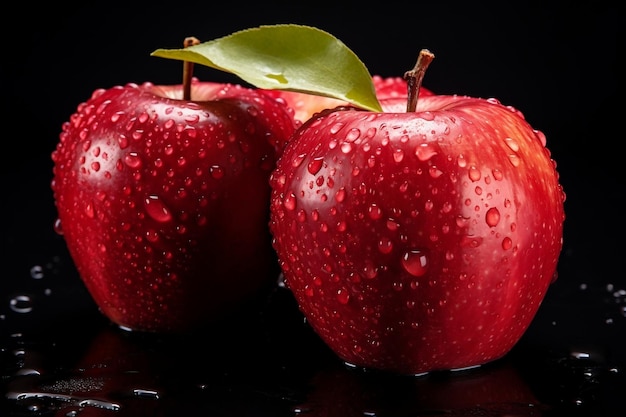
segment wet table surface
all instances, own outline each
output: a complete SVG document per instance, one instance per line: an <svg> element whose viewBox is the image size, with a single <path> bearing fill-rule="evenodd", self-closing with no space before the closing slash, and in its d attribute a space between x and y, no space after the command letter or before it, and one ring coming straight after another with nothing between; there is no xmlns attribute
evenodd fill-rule
<svg viewBox="0 0 626 417"><path fill-rule="evenodd" d="M280 287L247 310L194 336L170 337L132 333L113 326L99 313L78 277L61 237L53 232L54 215L47 182L35 177L5 189L10 204L2 203L4 226L0 288L0 416L124 417L201 415L220 416L522 416L626 416L626 283L609 262L592 262L607 253L595 235L583 226L567 232L559 272L530 328L512 351L501 360L465 371L433 373L418 377L400 377L351 368L337 359L307 326L288 290ZM574 223L585 213L573 207L568 213Z"/></svg>

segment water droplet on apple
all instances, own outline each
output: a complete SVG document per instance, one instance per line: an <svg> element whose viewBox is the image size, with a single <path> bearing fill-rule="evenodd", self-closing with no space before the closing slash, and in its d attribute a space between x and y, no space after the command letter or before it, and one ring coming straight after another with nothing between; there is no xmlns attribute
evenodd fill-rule
<svg viewBox="0 0 626 417"><path fill-rule="evenodd" d="M410 250L404 253L401 262L404 269L410 274L417 277L420 277L426 274L429 265L427 256L424 251L417 249L413 249L415 250Z"/></svg>
<svg viewBox="0 0 626 417"><path fill-rule="evenodd" d="M185 122L191 124L197 124L200 118L198 114L189 114L184 117ZM253 110L253 107L252 108Z"/></svg>
<svg viewBox="0 0 626 417"><path fill-rule="evenodd" d="M368 167L373 168L376 164L376 157L374 155L370 155L368 158L367 163Z"/></svg>
<svg viewBox="0 0 626 417"><path fill-rule="evenodd" d="M437 154L436 150L428 143L422 143L416 147L415 154L420 161L426 161L430 159Z"/></svg>
<svg viewBox="0 0 626 417"><path fill-rule="evenodd" d="M515 154L510 154L509 156L508 154L509 160L513 166L517 167L519 166L521 161L520 160L519 156Z"/></svg>
<svg viewBox="0 0 626 417"><path fill-rule="evenodd" d="M323 157L314 157L309 163L307 167L308 171L311 175L315 175L319 172L323 165Z"/></svg>
<svg viewBox="0 0 626 417"><path fill-rule="evenodd" d="M456 217L456 224L458 228L464 228L468 227L469 223L469 218L468 218L460 215Z"/></svg>
<svg viewBox="0 0 626 417"><path fill-rule="evenodd" d="M502 248L505 250L507 250L511 248L512 246L512 239L509 237L505 237L502 241Z"/></svg>
<svg viewBox="0 0 626 417"><path fill-rule="evenodd" d="M111 115L110 120L113 123L117 123L121 117L122 115L123 117L124 113L125 112L119 111Z"/></svg>
<svg viewBox="0 0 626 417"><path fill-rule="evenodd" d="M111 102L111 100L105 100L97 107L96 112L96 114L102 114L106 109Z"/></svg>
<svg viewBox="0 0 626 417"><path fill-rule="evenodd" d="M519 145L516 140L510 137L506 137L505 140L505 142L509 148L515 152L519 151Z"/></svg>
<svg viewBox="0 0 626 417"><path fill-rule="evenodd" d="M440 177L443 173L442 171L435 166L431 166L428 171L430 176L435 179Z"/></svg>
<svg viewBox="0 0 626 417"><path fill-rule="evenodd" d="M386 223L387 229L391 231L397 231L400 226L400 224L393 219L388 219Z"/></svg>
<svg viewBox="0 0 626 417"><path fill-rule="evenodd" d="M196 138L197 134L197 130L195 128L191 127L187 127L184 132L185 132L188 138L192 139Z"/></svg>
<svg viewBox="0 0 626 417"><path fill-rule="evenodd" d="M435 117L433 113L429 111L419 112L418 115L419 117L427 121L431 121L434 120Z"/></svg>
<svg viewBox="0 0 626 417"><path fill-rule="evenodd" d="M137 141L141 139L142 139L143 135L143 130L134 130L131 135L132 139L136 140Z"/></svg>
<svg viewBox="0 0 626 417"><path fill-rule="evenodd" d="M159 197L155 195L151 195L144 200L144 204L146 211L150 217L159 222L166 222L172 220L172 216L170 211L163 201L161 201Z"/></svg>
<svg viewBox="0 0 626 417"><path fill-rule="evenodd" d="M345 138L345 140L349 142L353 142L359 138L361 134L361 131L357 128L351 128Z"/></svg>
<svg viewBox="0 0 626 417"><path fill-rule="evenodd" d="M491 227L495 227L499 222L500 218L500 213L498 209L494 207L493 207L486 211L485 219L486 223Z"/></svg>
<svg viewBox="0 0 626 417"><path fill-rule="evenodd" d="M314 290L311 286L307 284L304 288L304 294L308 297L313 297L314 295Z"/></svg>
<svg viewBox="0 0 626 417"><path fill-rule="evenodd" d="M482 237L473 236L469 236L465 235L461 240L461 246L463 247L476 248L481 245L483 241Z"/></svg>
<svg viewBox="0 0 626 417"><path fill-rule="evenodd" d="M146 232L146 238L149 242L154 243L156 243L159 239L159 234L155 230L151 229Z"/></svg>
<svg viewBox="0 0 626 417"><path fill-rule="evenodd" d="M336 123L332 126L331 126L330 130L329 130L331 134L335 135L336 134L344 127L344 123L339 122L337 123Z"/></svg>
<svg viewBox="0 0 626 417"><path fill-rule="evenodd" d="M148 113L144 111L144 112L141 113L137 119L140 124L142 124L149 120L150 117Z"/></svg>
<svg viewBox="0 0 626 417"><path fill-rule="evenodd" d="M368 214L371 219L376 220L380 219L382 216L382 210L377 204L373 203L368 209Z"/></svg>
<svg viewBox="0 0 626 417"><path fill-rule="evenodd" d="M558 278L559 280L559 271L554 271L554 274L552 274L552 281L551 279L550 284L554 284L555 283Z"/></svg>
<svg viewBox="0 0 626 417"><path fill-rule="evenodd" d="M335 200L340 203L344 201L346 195L346 191L345 188L342 187L342 188L338 190L335 196Z"/></svg>
<svg viewBox="0 0 626 417"><path fill-rule="evenodd" d="M471 181L475 182L480 180L481 176L481 173L479 169L475 166L471 166L468 171L468 177L469 177Z"/></svg>
<svg viewBox="0 0 626 417"><path fill-rule="evenodd" d="M275 171L276 172L272 172L270 176L270 180L275 188L279 189L283 189L286 183L286 176L283 172Z"/></svg>
<svg viewBox="0 0 626 417"><path fill-rule="evenodd" d="M132 168L138 168L141 166L142 162L141 158L139 156L136 152L130 152L124 156L124 163L128 166Z"/></svg>
<svg viewBox="0 0 626 417"><path fill-rule="evenodd" d="M547 143L547 140L545 135L542 131L538 130L534 130L534 132L537 137L540 141L541 145L545 147Z"/></svg>
<svg viewBox="0 0 626 417"><path fill-rule="evenodd" d="M306 222L307 218L307 215L305 210L301 209L302 210L299 210L296 216L297 220L301 223L302 223Z"/></svg>
<svg viewBox="0 0 626 417"><path fill-rule="evenodd" d="M224 170L221 166L217 165L214 165L209 168L209 171L211 175L214 179L220 179L224 177Z"/></svg>
<svg viewBox="0 0 626 417"><path fill-rule="evenodd" d="M367 279L373 279L377 276L378 272L378 269L374 263L370 260L366 260L364 265L362 269L362 276Z"/></svg>
<svg viewBox="0 0 626 417"><path fill-rule="evenodd" d="M390 254L393 249L393 243L389 238L385 237L381 237L378 242L378 248L381 253L386 254Z"/></svg>
<svg viewBox="0 0 626 417"><path fill-rule="evenodd" d="M306 157L308 155L304 154L300 154L296 156L295 156L292 161L291 164L294 168L296 168L300 166Z"/></svg>
<svg viewBox="0 0 626 417"><path fill-rule="evenodd" d="M296 207L296 201L297 203L296 195L293 193L289 193L285 198L283 204L286 209L290 210L294 210Z"/></svg>
<svg viewBox="0 0 626 417"><path fill-rule="evenodd" d="M128 147L129 145L129 141L127 137L125 135L121 134L120 134L117 139L118 145L121 148L119 149L124 149Z"/></svg>
<svg viewBox="0 0 626 417"><path fill-rule="evenodd" d="M348 290L343 289L339 289L337 292L337 299L340 304L348 304L349 300L350 300L350 296L347 291Z"/></svg>
<svg viewBox="0 0 626 417"><path fill-rule="evenodd" d="M95 210L92 203L90 202L86 204L85 208L85 212L86 216L90 218L94 218L95 216Z"/></svg>

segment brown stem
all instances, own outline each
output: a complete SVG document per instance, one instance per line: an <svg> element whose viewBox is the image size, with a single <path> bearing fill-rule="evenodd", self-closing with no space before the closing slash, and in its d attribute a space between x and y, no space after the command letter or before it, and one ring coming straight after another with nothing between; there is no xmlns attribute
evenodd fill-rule
<svg viewBox="0 0 626 417"><path fill-rule="evenodd" d="M193 62L184 61L183 66L183 100L191 100L191 83L193 75ZM197 45L201 42L197 38L193 37L186 37L183 44L185 48L190 46Z"/></svg>
<svg viewBox="0 0 626 417"><path fill-rule="evenodd" d="M426 70L434 58L434 54L426 49L422 49L419 54L415 65L412 70L405 72L404 78L407 82L408 97L407 100L407 112L413 112L416 110L419 93Z"/></svg>

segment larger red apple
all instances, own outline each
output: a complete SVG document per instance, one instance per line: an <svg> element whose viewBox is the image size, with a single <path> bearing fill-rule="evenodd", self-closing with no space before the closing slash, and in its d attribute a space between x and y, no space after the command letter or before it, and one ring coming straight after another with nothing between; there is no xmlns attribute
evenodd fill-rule
<svg viewBox="0 0 626 417"><path fill-rule="evenodd" d="M52 156L54 163L53 191L58 214L58 231L63 235L81 278L102 312L119 326L133 330L169 332L186 331L216 319L249 301L263 289L275 283L278 268L267 225L270 190L268 180L278 154L295 128L295 122L284 105L258 91L236 85L195 82L191 87L191 99L183 99L183 85L159 86L150 83L96 90L63 125L59 143Z"/></svg>
<svg viewBox="0 0 626 417"><path fill-rule="evenodd" d="M423 96L415 103L423 74L432 55L425 52L414 71L406 74L414 87L408 101L416 105L415 111L388 113L343 108L318 114L299 128L280 158L272 177L271 228L286 284L293 293L308 322L338 356L352 365L407 374L475 366L503 357L526 331L554 278L562 244L565 196L543 134L530 125L519 111L496 100L447 95Z"/></svg>

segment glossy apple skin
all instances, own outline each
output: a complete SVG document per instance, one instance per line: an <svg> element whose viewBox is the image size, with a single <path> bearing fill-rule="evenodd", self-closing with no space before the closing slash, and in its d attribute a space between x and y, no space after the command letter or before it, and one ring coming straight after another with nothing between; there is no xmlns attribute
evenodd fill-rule
<svg viewBox="0 0 626 417"><path fill-rule="evenodd" d="M54 162L52 188L58 213L57 231L62 234L81 278L100 309L114 323L131 330L154 332L186 332L213 321L235 309L275 282L278 268L268 229L270 191L268 181L278 155L296 125L284 106L263 94L238 86L195 81L191 101L182 100L182 86L129 85L96 91L63 125L60 140L52 155Z"/></svg>
<svg viewBox="0 0 626 417"><path fill-rule="evenodd" d="M333 351L345 361L356 366L410 374L480 365L501 357L511 349L529 326L556 274L556 267L561 250L565 195L543 134L530 126L519 111L492 100L454 96L421 96L416 113L375 113L348 109L327 111L312 118L298 129L272 173L271 230L287 286L293 293L308 322Z"/></svg>

